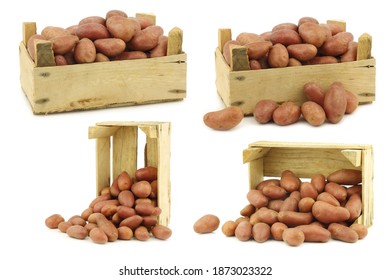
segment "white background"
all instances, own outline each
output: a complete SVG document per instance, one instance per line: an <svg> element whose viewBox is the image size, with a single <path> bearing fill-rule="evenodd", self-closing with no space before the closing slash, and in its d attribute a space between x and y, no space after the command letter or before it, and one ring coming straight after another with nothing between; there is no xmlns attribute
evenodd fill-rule
<svg viewBox="0 0 390 280"><path fill-rule="evenodd" d="M0 221L0 279L146 279L145 277L119 276L119 269L125 266L150 268L159 267L201 268L210 270L210 275L196 278L203 279L260 279L266 276L211 276L212 266L271 266L273 275L268 279L284 279L288 277L306 279L353 278L367 279L375 275L387 275L386 258L378 254L388 252L388 211L389 183L385 180L388 170L388 111L385 107L389 100L385 69L389 59L386 53L389 45L386 24L389 18L383 1L262 1L89 1L18 1L1 2L2 19L1 68L1 133L0 142L1 180ZM360 106L354 114L346 117L337 125L328 124L315 128L303 122L286 127L257 124L252 117L245 118L239 126L228 132L213 131L204 125L202 119L206 112L220 109L224 106L216 92L214 54L217 43L217 28L231 27L234 36L243 31L261 33L282 22L296 22L302 16L313 16L323 23L328 19L344 19L347 23L347 29L357 37L366 31L373 36L373 54L377 61L376 100L373 104ZM183 50L188 54L187 83L187 98L180 102L48 115L33 115L29 104L20 87L18 46L22 38L22 21L36 21L39 32L45 25L69 26L90 15L104 15L110 9L122 9L130 15L140 12L157 14L157 22L167 32L176 25L184 30ZM331 241L326 244L307 244L294 248L282 242L271 241L261 244L253 242L241 242L234 238L226 238L219 228L214 234L198 235L192 231L193 224L202 214L211 213L220 216L221 222L238 217L240 209L247 204L248 178L247 165L242 163L242 151L251 143L259 140L372 144L374 148L374 166L375 219L367 238L354 244ZM84 210L95 195L95 141L87 138L88 127L99 121L172 121L171 148L171 162L172 202L171 221L172 237L165 242L152 239L146 242L130 241L97 245L88 240L81 241L70 238L56 230L50 230L43 225L45 218L54 213L60 213L67 218ZM168 279L195 279L195 277L176 276ZM155 280L162 277L148 277Z"/></svg>

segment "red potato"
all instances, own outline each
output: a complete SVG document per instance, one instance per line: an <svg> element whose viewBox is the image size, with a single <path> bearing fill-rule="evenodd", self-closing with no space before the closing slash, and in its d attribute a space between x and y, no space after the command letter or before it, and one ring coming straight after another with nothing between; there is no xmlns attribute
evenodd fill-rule
<svg viewBox="0 0 390 280"><path fill-rule="evenodd" d="M345 187L341 185L334 182L330 182L325 185L325 192L332 194L340 203L346 200L347 196L347 191Z"/></svg>
<svg viewBox="0 0 390 280"><path fill-rule="evenodd" d="M355 222L361 214L362 210L362 200L360 194L359 194L355 193L357 194L352 194L347 201L344 207L350 212L350 217L348 220L348 222Z"/></svg>
<svg viewBox="0 0 390 280"><path fill-rule="evenodd" d="M92 22L81 25L80 24L76 30L76 34L79 38L80 39L87 38L93 41L97 39L109 38L110 34L105 26L99 23L93 22Z"/></svg>
<svg viewBox="0 0 390 280"><path fill-rule="evenodd" d="M257 60L253 60L253 59L249 61L249 65L251 70L258 70L262 69L260 62Z"/></svg>
<svg viewBox="0 0 390 280"><path fill-rule="evenodd" d="M89 16L84 18L79 21L78 25L80 25L93 22L94 23L98 23L104 25L105 25L106 19L104 17L98 16Z"/></svg>
<svg viewBox="0 0 390 280"><path fill-rule="evenodd" d="M271 235L274 240L282 241L283 239L282 235L283 235L284 230L288 228L286 224L279 222L275 222L271 227Z"/></svg>
<svg viewBox="0 0 390 280"><path fill-rule="evenodd" d="M95 61L96 57L96 49L94 44L93 41L88 38L83 38L79 40L74 49L74 57L76 62L81 64L82 63L91 63Z"/></svg>
<svg viewBox="0 0 390 280"><path fill-rule="evenodd" d="M282 211L278 213L278 221L283 223L287 225L289 227L293 227L301 225L305 225L310 224L313 220L313 216L311 212L303 213L305 212L286 211Z"/></svg>
<svg viewBox="0 0 390 280"><path fill-rule="evenodd" d="M274 31L282 29L290 29L296 31L298 30L298 28L297 24L288 22L284 22L286 23L282 23L275 25L272 29L272 31Z"/></svg>
<svg viewBox="0 0 390 280"><path fill-rule="evenodd" d="M201 234L210 233L219 228L220 222L219 218L215 215L211 214L207 214L201 217L194 223L193 228L195 232Z"/></svg>
<svg viewBox="0 0 390 280"><path fill-rule="evenodd" d="M79 240L85 239L88 235L88 230L84 227L80 225L71 225L66 231L66 232L68 236L77 239L81 239Z"/></svg>
<svg viewBox="0 0 390 280"><path fill-rule="evenodd" d="M347 52L348 50L348 45L350 41L353 41L353 37L352 33L348 32L340 32L326 40L319 50L319 51L322 55L335 56L339 56Z"/></svg>
<svg viewBox="0 0 390 280"><path fill-rule="evenodd" d="M271 233L270 227L268 224L260 222L252 226L252 235L253 239L257 242L262 243L270 239Z"/></svg>
<svg viewBox="0 0 390 280"><path fill-rule="evenodd" d="M322 46L327 39L327 34L326 30L317 23L313 22L306 22L299 25L298 32L301 37L303 42L313 45L316 49Z"/></svg>
<svg viewBox="0 0 390 280"><path fill-rule="evenodd" d="M280 184L280 186L286 190L286 191L291 193L291 192L299 190L299 189L301 182L300 178L292 171L290 170L284 170L281 175Z"/></svg>
<svg viewBox="0 0 390 280"><path fill-rule="evenodd" d="M65 221L65 219L59 214L54 214L45 219L45 224L46 226L51 229L56 229L60 223Z"/></svg>
<svg viewBox="0 0 390 280"><path fill-rule="evenodd" d="M154 237L161 240L166 240L170 238L172 234L172 230L169 228L165 226L161 225L157 225L153 227L151 231Z"/></svg>
<svg viewBox="0 0 390 280"><path fill-rule="evenodd" d="M272 117L274 112L279 106L274 100L268 99L263 99L258 102L255 106L253 113L253 115L256 121L261 124L264 124L269 122L272 121Z"/></svg>
<svg viewBox="0 0 390 280"><path fill-rule="evenodd" d="M263 41L263 40L260 36L260 35L253 33L247 32L243 32L239 34L238 34L236 38L236 41L239 42L240 45L243 45L259 41Z"/></svg>
<svg viewBox="0 0 390 280"><path fill-rule="evenodd" d="M203 117L203 121L205 125L215 130L223 131L231 129L235 127L241 122L244 117L244 114L241 108L236 106L231 106L217 111L206 113Z"/></svg>
<svg viewBox="0 0 390 280"><path fill-rule="evenodd" d="M67 30L61 27L53 26L47 26L42 29L41 34L44 38L44 39L49 40L55 37L61 36L68 35L70 34Z"/></svg>
<svg viewBox="0 0 390 280"><path fill-rule="evenodd" d="M343 222L348 220L350 216L350 215L349 211L345 208L340 206L335 206L323 201L316 201L313 206L312 211L314 218L315 218L319 221L326 224Z"/></svg>
<svg viewBox="0 0 390 280"><path fill-rule="evenodd" d="M150 52L150 56L151 58L158 57L166 56L167 54L168 41L168 37L163 35L159 37L158 43Z"/></svg>
<svg viewBox="0 0 390 280"><path fill-rule="evenodd" d="M77 36L73 35L62 35L64 36L59 36L51 38L50 40L52 43L52 49L55 55L63 55L72 51L77 43L78 43L79 39Z"/></svg>
<svg viewBox="0 0 390 280"><path fill-rule="evenodd" d="M275 68L280 68L287 67L289 60L289 56L287 48L282 44L278 43L276 43L270 48L268 56L268 60L267 60L270 67Z"/></svg>
<svg viewBox="0 0 390 280"><path fill-rule="evenodd" d="M307 61L314 58L317 54L317 49L314 45L306 43L303 43L299 44L295 44L287 46L287 50L290 58L294 58L301 62L306 61Z"/></svg>
<svg viewBox="0 0 390 280"><path fill-rule="evenodd" d="M136 170L135 175L137 181L143 181L141 180L147 181L151 183L156 180L158 179L158 170L156 167L152 166L145 166L147 167L143 167Z"/></svg>
<svg viewBox="0 0 390 280"><path fill-rule="evenodd" d="M325 93L324 102L324 109L328 121L334 124L340 122L344 116L346 109L347 105L347 101L344 88L340 83L335 82L330 86L329 90Z"/></svg>
<svg viewBox="0 0 390 280"><path fill-rule="evenodd" d="M235 235L239 241L247 241L252 238L252 227L253 227L251 223L247 221L241 221L237 226L235 230Z"/></svg>
<svg viewBox="0 0 390 280"><path fill-rule="evenodd" d="M307 99L316 103L322 107L323 107L325 93L323 92L321 88L317 83L313 82L309 82L304 85L303 91Z"/></svg>
<svg viewBox="0 0 390 280"><path fill-rule="evenodd" d="M235 235L235 230L238 224L238 222L230 220L231 221L226 221L222 226L222 231L225 236L230 237Z"/></svg>
<svg viewBox="0 0 390 280"><path fill-rule="evenodd" d="M110 61L109 57L106 56L106 55L99 53L96 54L95 62L108 62Z"/></svg>
<svg viewBox="0 0 390 280"><path fill-rule="evenodd" d="M350 41L348 44L348 48L346 52L345 53L341 55L340 61L343 62L347 62L356 61L357 57L357 53L358 43L354 41Z"/></svg>
<svg viewBox="0 0 390 280"><path fill-rule="evenodd" d="M347 90L345 90L346 100L347 98L347 104L345 113L348 114L350 114L354 112L357 108L359 104L358 96L355 94Z"/></svg>
<svg viewBox="0 0 390 280"><path fill-rule="evenodd" d="M305 238L303 231L297 228L288 228L283 231L282 236L283 241L287 243L288 245L293 246L298 246L302 244L304 242Z"/></svg>
<svg viewBox="0 0 390 280"><path fill-rule="evenodd" d="M349 169L340 169L335 171L328 175L327 179L329 182L333 182L338 184L349 185L356 185L362 182L362 172L361 170Z"/></svg>
<svg viewBox="0 0 390 280"><path fill-rule="evenodd" d="M248 200L254 207L259 208L266 206L268 203L268 198L260 191L255 189L251 189L247 194L247 198Z"/></svg>
<svg viewBox="0 0 390 280"><path fill-rule="evenodd" d="M301 110L300 106L295 103L291 101L287 101L282 103L279 107L274 110L273 115L273 119L274 123L278 125L283 126L289 125L297 122L300 118L301 114Z"/></svg>
<svg viewBox="0 0 390 280"><path fill-rule="evenodd" d="M338 240L350 243L354 243L358 241L359 237L359 236L356 231L347 226L337 223L331 223L328 227L329 232L330 230L331 236L332 238Z"/></svg>
<svg viewBox="0 0 390 280"><path fill-rule="evenodd" d="M274 45L277 44L281 44L285 46L293 45L294 44L298 44L302 43L302 40L297 31L289 29L277 29L279 30L272 31L271 38L270 36L270 40Z"/></svg>
<svg viewBox="0 0 390 280"><path fill-rule="evenodd" d="M156 47L158 45L159 39L163 34L164 32L162 27L154 25L150 26L149 26L144 29L137 31L127 45L127 46L130 50L139 51L149 51Z"/></svg>
<svg viewBox="0 0 390 280"><path fill-rule="evenodd" d="M111 37L122 39L125 42L129 42L133 38L135 34L141 30L141 28L140 24L136 19L132 18L124 17L120 15L114 15L107 18L106 23L107 29Z"/></svg>
<svg viewBox="0 0 390 280"><path fill-rule="evenodd" d="M121 54L125 49L126 45L124 41L118 38L105 38L103 39L98 39L94 41L95 46L97 51L107 56L107 57L114 56Z"/></svg>
<svg viewBox="0 0 390 280"><path fill-rule="evenodd" d="M289 58L289 60L288 67L301 66L302 66L302 63L298 60L294 58Z"/></svg>
<svg viewBox="0 0 390 280"><path fill-rule="evenodd" d="M320 174L313 174L315 175L311 176L311 183L316 189L319 194L322 193L324 189L326 184L326 180L324 175Z"/></svg>
<svg viewBox="0 0 390 280"><path fill-rule="evenodd" d="M313 101L305 101L301 106L301 112L303 117L310 125L315 126L319 126L326 122L326 114L322 106Z"/></svg>
<svg viewBox="0 0 390 280"><path fill-rule="evenodd" d="M296 228L301 230L304 234L305 238L305 242L321 242L323 243L329 241L331 234L328 230L320 226L311 224L309 225L301 225L296 227Z"/></svg>

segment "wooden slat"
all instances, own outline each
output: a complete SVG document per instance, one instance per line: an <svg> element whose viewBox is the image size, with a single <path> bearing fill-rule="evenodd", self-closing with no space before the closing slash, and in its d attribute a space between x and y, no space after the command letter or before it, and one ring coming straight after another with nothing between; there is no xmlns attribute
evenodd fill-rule
<svg viewBox="0 0 390 280"><path fill-rule="evenodd" d="M136 16L138 18L142 17L147 18L153 22L153 25L156 25L156 18L155 14L149 13L136 13L135 17Z"/></svg>
<svg viewBox="0 0 390 280"><path fill-rule="evenodd" d="M50 41L40 40L34 40L35 42L35 46L34 44L35 50L35 59L34 59L36 67L42 67L55 66L54 54L52 48L52 44Z"/></svg>
<svg viewBox="0 0 390 280"><path fill-rule="evenodd" d="M363 220L362 222L364 225L369 227L373 224L374 216L374 198L373 181L374 175L373 156L373 152L372 148L370 149L366 149L362 151L363 155L362 166L363 171L362 174L362 205L363 211L362 216Z"/></svg>
<svg viewBox="0 0 390 280"><path fill-rule="evenodd" d="M241 71L250 70L249 61L249 59L247 53L247 48L243 46L232 45L230 46L231 58L231 70L234 71Z"/></svg>
<svg viewBox="0 0 390 280"><path fill-rule="evenodd" d="M218 30L218 47L221 53L223 53L223 48L226 42L231 40L232 38L232 34L231 29L227 28L222 28Z"/></svg>
<svg viewBox="0 0 390 280"><path fill-rule="evenodd" d="M168 34L168 39L167 54L168 56L173 55L181 54L182 53L183 33L182 29L178 28L179 27L174 27Z"/></svg>
<svg viewBox="0 0 390 280"><path fill-rule="evenodd" d="M97 138L108 137L114 135L116 131L117 131L119 127L115 127L97 126L92 126L94 127L89 127L88 132L88 138L91 139Z"/></svg>
<svg viewBox="0 0 390 280"><path fill-rule="evenodd" d="M126 171L130 174L134 174L137 169L137 156L138 134L138 127L120 127L114 135L113 138L113 148L112 175L115 179L122 171Z"/></svg>
<svg viewBox="0 0 390 280"><path fill-rule="evenodd" d="M164 123L159 126L159 131L157 141L157 152L159 153L154 156L153 160L156 160L158 168L158 204L162 211L158 218L158 223L164 225L168 225L170 218L170 195L171 191L170 170L170 156L171 150L170 143L170 139L171 123Z"/></svg>
<svg viewBox="0 0 390 280"><path fill-rule="evenodd" d="M357 60L363 60L372 58L371 54L372 44L372 38L370 34L364 33L359 37L358 41L357 56Z"/></svg>
<svg viewBox="0 0 390 280"><path fill-rule="evenodd" d="M249 188L252 189L256 188L257 185L264 180L264 177L265 175L263 171L264 171L264 159L262 158L258 158L258 159L251 161L248 163L249 177Z"/></svg>
<svg viewBox="0 0 390 280"><path fill-rule="evenodd" d="M111 183L110 176L111 172L110 167L111 167L110 162L111 164L110 157L110 137L102 137L96 139L96 196L100 195L101 190L106 187L109 187Z"/></svg>
<svg viewBox="0 0 390 280"><path fill-rule="evenodd" d="M246 163L252 161L256 159L262 158L270 149L271 148L249 148L243 151L243 163Z"/></svg>
<svg viewBox="0 0 390 280"><path fill-rule="evenodd" d="M27 46L27 41L28 43L29 38L37 33L37 27L35 22L24 22L23 25L23 42L24 46Z"/></svg>

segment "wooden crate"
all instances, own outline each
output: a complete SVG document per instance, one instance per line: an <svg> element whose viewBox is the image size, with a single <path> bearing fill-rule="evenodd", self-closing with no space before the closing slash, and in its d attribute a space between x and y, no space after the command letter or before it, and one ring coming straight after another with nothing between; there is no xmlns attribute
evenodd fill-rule
<svg viewBox="0 0 390 280"><path fill-rule="evenodd" d="M158 216L158 223L168 226L170 218L170 190L171 186L170 179L170 123L166 122L102 122L90 127L88 133L89 139L96 139L96 195L99 195L102 189L112 184L113 178L116 178L122 171L126 171L133 177L136 170L145 166L152 166L158 168L158 206L162 209L162 213ZM145 147L138 146L138 134L141 130L146 136L144 166L137 166L138 159L137 156L138 150Z"/></svg>
<svg viewBox="0 0 390 280"><path fill-rule="evenodd" d="M299 178L310 178L312 175L320 173L327 177L330 173L343 168L362 170L362 196L363 206L362 215L358 218L358 223L371 226L373 222L373 149L371 145L314 143L271 142L263 141L250 144L248 148L243 151L243 161L249 165L249 182L250 188L255 188L260 182L269 177L280 177L283 170L290 170L296 174Z"/></svg>
<svg viewBox="0 0 390 280"><path fill-rule="evenodd" d="M358 95L359 103L372 103L375 99L375 93L376 61L371 55L371 36L367 34L363 34L359 39L359 50L358 61L333 64L314 65L256 70L248 70L249 64L245 47L232 47L232 61L238 61L229 66L223 57L222 50L225 43L232 38L230 29L219 29L219 44L215 51L216 85L217 91L226 106L238 106L243 110L245 115L252 115L255 106L257 102L263 99L272 99L279 103L286 101L293 101L300 105L306 100L303 92L303 86L308 82L315 81L323 88L328 88L333 82L337 81L342 82L346 89Z"/></svg>
<svg viewBox="0 0 390 280"><path fill-rule="evenodd" d="M28 39L36 32L36 24L31 22L23 24L23 40L19 46L20 68L20 78L21 86L31 105L34 114L43 114L123 106L183 100L186 96L186 81L187 59L186 55L182 50L182 30L176 27L171 30L168 35L168 56L135 60L102 62L98 63L79 64L63 66L46 66L48 61L45 56L37 63L32 60L26 48ZM43 52L52 48L50 44L41 42L36 44L38 50Z"/></svg>

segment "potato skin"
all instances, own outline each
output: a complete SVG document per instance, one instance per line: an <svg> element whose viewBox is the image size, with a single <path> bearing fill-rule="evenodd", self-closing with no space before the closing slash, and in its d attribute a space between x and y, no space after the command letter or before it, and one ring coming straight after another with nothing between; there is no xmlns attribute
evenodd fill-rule
<svg viewBox="0 0 390 280"><path fill-rule="evenodd" d="M355 222L360 215L361 215L362 209L362 200L360 194L354 193L356 194L352 194L347 201L344 207L350 212L350 217L348 220L348 222Z"/></svg>
<svg viewBox="0 0 390 280"><path fill-rule="evenodd" d="M340 206L335 206L323 201L316 201L313 206L312 211L314 217L319 221L326 224L343 222L349 219L350 215L349 211L345 208Z"/></svg>
<svg viewBox="0 0 390 280"><path fill-rule="evenodd" d="M340 169L335 171L328 175L327 179L329 182L333 182L338 184L347 185L356 185L362 182L362 174L361 170L347 169Z"/></svg>
<svg viewBox="0 0 390 280"><path fill-rule="evenodd" d="M353 37L352 33L348 32L340 32L326 40L319 50L319 52L323 55L335 56L339 56L347 52L348 48L349 41L353 41Z"/></svg>
<svg viewBox="0 0 390 280"><path fill-rule="evenodd" d="M147 167L143 167L136 170L135 175L137 181L145 180L146 181L151 182L155 180L157 180L158 173L158 169L156 167L150 166L145 166Z"/></svg>
<svg viewBox="0 0 390 280"><path fill-rule="evenodd" d="M289 227L294 227L296 226L309 224L313 220L313 216L311 212L303 213L305 212L285 211L280 211L278 214L278 221L283 223L287 225Z"/></svg>
<svg viewBox="0 0 390 280"><path fill-rule="evenodd" d="M276 102L276 101L269 99L263 99L258 102L255 106L253 113L253 115L255 119L258 123L263 124L270 122L272 119L273 113L279 106Z"/></svg>
<svg viewBox="0 0 390 280"><path fill-rule="evenodd" d="M300 62L307 61L314 58L317 54L317 49L314 45L305 43L301 43L303 44L296 44L287 46L288 53L290 58L294 58L300 61Z"/></svg>
<svg viewBox="0 0 390 280"><path fill-rule="evenodd" d="M74 49L74 57L76 62L81 64L82 63L91 63L95 61L96 57L96 49L94 44L93 41L88 38L83 38L79 40Z"/></svg>
<svg viewBox="0 0 390 280"><path fill-rule="evenodd" d="M257 42L253 42L243 45L248 48L247 49L248 58L251 60L257 60L264 56L268 53L270 48L272 47L272 43L269 41L255 41Z"/></svg>
<svg viewBox="0 0 390 280"><path fill-rule="evenodd" d="M289 125L295 123L300 119L301 113L301 108L295 103L291 101L286 101L288 102L283 102L279 107L274 110L273 115L273 120L277 125L284 126Z"/></svg>
<svg viewBox="0 0 390 280"><path fill-rule="evenodd" d="M94 41L95 46L97 51L109 57L111 56L115 56L120 54L125 50L126 46L125 42L121 39L117 38L106 38L102 39L98 39Z"/></svg>
<svg viewBox="0 0 390 280"><path fill-rule="evenodd" d="M237 126L241 122L244 117L244 113L243 113L242 109L236 106L230 106L218 111L211 112L204 114L203 121L205 125L215 130L224 131L229 130Z"/></svg>
<svg viewBox="0 0 390 280"><path fill-rule="evenodd" d="M294 44L298 44L302 43L302 40L297 31L290 29L279 29L272 31L270 39L270 40L274 45L277 44L281 44L285 46L293 45Z"/></svg>
<svg viewBox="0 0 390 280"><path fill-rule="evenodd" d="M288 228L284 230L282 234L282 238L284 242L291 246L297 246L301 245L304 241L305 240L305 236L302 230L295 228Z"/></svg>
<svg viewBox="0 0 390 280"><path fill-rule="evenodd" d="M127 45L130 50L139 51L147 51L151 50L157 46L159 41L160 36L162 36L164 32L161 26L153 25L153 26L149 26L144 29L137 31Z"/></svg>
<svg viewBox="0 0 390 280"><path fill-rule="evenodd" d="M358 241L359 237L356 231L355 231L349 227L338 223L332 223L327 227L330 232L333 239L342 241L350 243L354 243Z"/></svg>
<svg viewBox="0 0 390 280"><path fill-rule="evenodd" d="M100 244L104 244L108 242L108 238L106 234L105 234L103 230L97 227L92 229L91 229L89 233L89 236L94 243Z"/></svg>
<svg viewBox="0 0 390 280"><path fill-rule="evenodd" d="M107 18L106 23L107 29L109 33L112 37L121 39L125 42L129 42L134 36L135 34L141 30L141 28L140 24L136 19L132 18L124 17L120 15L114 15Z"/></svg>
<svg viewBox="0 0 390 280"><path fill-rule="evenodd" d="M280 184L280 186L286 190L286 191L291 193L295 191L299 190L300 184L301 184L301 180L296 175L293 171L289 170L284 170L281 175Z"/></svg>
<svg viewBox="0 0 390 280"><path fill-rule="evenodd" d="M206 214L197 220L194 224L193 228L195 232L201 234L210 233L218 229L220 222L219 218L215 215L211 214Z"/></svg>
<svg viewBox="0 0 390 280"><path fill-rule="evenodd" d="M328 121L334 124L340 122L342 119L345 113L347 105L347 102L343 86L339 83L333 83L330 87L328 91L326 93L324 99L324 109Z"/></svg>
<svg viewBox="0 0 390 280"><path fill-rule="evenodd" d="M260 222L252 226L252 235L253 239L257 242L262 243L270 239L271 233L270 227L268 224Z"/></svg>
<svg viewBox="0 0 390 280"><path fill-rule="evenodd" d="M65 219L59 214L54 214L46 218L45 223L46 226L51 229L56 229L60 223L65 221Z"/></svg>
<svg viewBox="0 0 390 280"><path fill-rule="evenodd" d="M88 236L88 232L87 229L80 225L71 225L66 231L66 232L68 236L76 239L80 239L80 240L84 239Z"/></svg>
<svg viewBox="0 0 390 280"><path fill-rule="evenodd" d="M225 236L230 237L235 235L235 230L238 224L236 221L228 220L230 221L226 221L222 226L222 231Z"/></svg>
<svg viewBox="0 0 390 280"><path fill-rule="evenodd" d="M305 242L326 242L330 240L331 234L328 230L320 226L309 224L311 225L302 225L295 227L298 229L302 230L304 234L305 238Z"/></svg>
<svg viewBox="0 0 390 280"><path fill-rule="evenodd" d="M309 82L304 85L303 91L307 99L316 103L322 107L323 107L325 93L323 92L321 88L317 83L313 82Z"/></svg>
<svg viewBox="0 0 390 280"><path fill-rule="evenodd" d="M318 23L310 22L306 22L299 25L298 32L301 37L303 42L310 44L317 48L321 47L323 45L327 38L327 34L325 30Z"/></svg>
<svg viewBox="0 0 390 280"><path fill-rule="evenodd" d="M235 235L239 241L248 241L252 236L252 225L250 222L246 221L241 221L237 226L235 230Z"/></svg>
<svg viewBox="0 0 390 280"><path fill-rule="evenodd" d="M364 239L367 236L368 232L368 231L367 227L361 224L360 224L355 223L351 225L350 228L354 230L358 235L359 240L360 239Z"/></svg>
<svg viewBox="0 0 390 280"><path fill-rule="evenodd" d="M275 222L271 227L271 234L273 239L275 240L282 241L283 239L282 234L283 236L283 231L289 227L285 224L281 222Z"/></svg>
<svg viewBox="0 0 390 280"><path fill-rule="evenodd" d="M323 124L326 120L326 115L324 110L320 105L315 102L311 101L305 101L301 106L301 110L303 118L311 125L314 126L319 126Z"/></svg>
<svg viewBox="0 0 390 280"><path fill-rule="evenodd" d="M76 34L79 39L87 38L93 41L97 39L109 38L110 34L105 26L99 23L93 22L89 22L91 23L86 23L78 26L76 30Z"/></svg>
<svg viewBox="0 0 390 280"><path fill-rule="evenodd" d="M62 35L64 36L59 36L51 38L50 40L52 43L52 48L55 55L63 55L72 51L75 46L79 40L78 36L72 35Z"/></svg>
<svg viewBox="0 0 390 280"><path fill-rule="evenodd" d="M250 204L252 204L254 207L259 208L266 206L268 203L268 198L260 191L255 189L251 189L247 194L247 198Z"/></svg>
<svg viewBox="0 0 390 280"><path fill-rule="evenodd" d="M161 240L166 240L170 238L172 234L172 230L169 228L165 226L161 225L157 225L153 227L151 231L154 237Z"/></svg>
<svg viewBox="0 0 390 280"><path fill-rule="evenodd" d="M287 66L289 62L289 56L287 48L282 44L278 43L277 43L270 48L268 56L268 63L270 67L275 68L280 68L287 67Z"/></svg>

